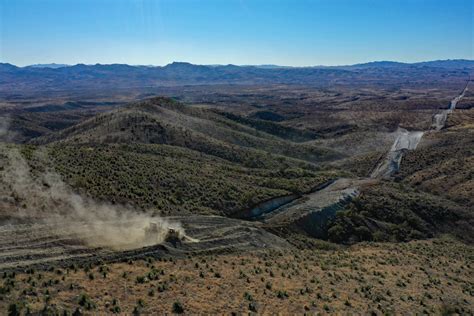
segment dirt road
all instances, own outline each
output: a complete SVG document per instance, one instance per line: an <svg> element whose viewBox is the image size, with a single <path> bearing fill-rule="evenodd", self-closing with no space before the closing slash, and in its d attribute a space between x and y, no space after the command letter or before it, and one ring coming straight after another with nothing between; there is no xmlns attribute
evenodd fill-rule
<svg viewBox="0 0 474 316"><path fill-rule="evenodd" d="M73 224L64 223L61 229L50 225L34 223L0 226L0 271L11 270L20 270L28 267L45 268L51 266L67 266L71 264L81 264L100 260L117 261L140 257L153 256L183 256L202 253L218 253L236 251L257 251L263 249L285 249L291 247L286 241L260 228L258 223L239 220L216 216L185 216L165 218L174 221L179 221L185 229L187 235L196 241L186 241L177 243L167 242L158 245L125 251L114 251L110 249L88 247L77 235L69 233L68 225Z"/></svg>
<svg viewBox="0 0 474 316"><path fill-rule="evenodd" d="M425 132L423 131L409 131L403 128L398 128L396 132L397 136L392 146L386 156L375 168L368 179L339 179L326 187L297 199L271 211L259 218L266 224L278 226L295 225L303 229L309 234L318 237L326 224L331 219L335 216L337 211L342 209L355 197L359 195L359 190L360 186L373 180L390 178L393 174L399 170L402 157L405 152L409 150L415 150L420 142ZM467 84L461 93L451 101L449 109L435 115L433 119L436 124L435 127L438 130L444 127L447 115L455 109L458 102L463 98L467 88Z"/></svg>
<svg viewBox="0 0 474 316"><path fill-rule="evenodd" d="M424 133L423 131L409 131L399 127L397 131L398 136L384 160L380 162L371 174L371 178L377 179L390 178L393 174L399 170L404 151L416 149ZM448 115L455 109L458 102L464 97L465 93L468 89L468 85L467 83L462 92L451 101L448 109L434 115L431 129L438 131L442 129L445 126Z"/></svg>
<svg viewBox="0 0 474 316"><path fill-rule="evenodd" d="M455 109L458 102L463 98L465 94L468 89L468 85L466 83L466 86L460 95L455 98L452 100L448 109L441 111L441 113L435 114L433 118L432 129L439 131L440 130L445 126L448 115L449 114Z"/></svg>
<svg viewBox="0 0 474 316"><path fill-rule="evenodd" d="M375 168L371 175L371 178L377 179L390 177L393 173L399 170L400 165L404 150L414 150L418 145L424 133L420 131L409 131L400 127L397 131L398 136L384 160Z"/></svg>

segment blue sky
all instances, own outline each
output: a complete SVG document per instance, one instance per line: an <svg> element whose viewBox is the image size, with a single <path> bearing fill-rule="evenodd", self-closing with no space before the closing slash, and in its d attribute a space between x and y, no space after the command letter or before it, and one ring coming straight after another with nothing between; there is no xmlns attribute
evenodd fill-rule
<svg viewBox="0 0 474 316"><path fill-rule="evenodd" d="M162 65L175 61L186 61L198 64L274 64L299 66L310 65L338 65L380 60L415 61L458 58L473 59L473 23L474 1L469 0L246 0L0 0L0 61L21 65L40 63L117 63Z"/></svg>

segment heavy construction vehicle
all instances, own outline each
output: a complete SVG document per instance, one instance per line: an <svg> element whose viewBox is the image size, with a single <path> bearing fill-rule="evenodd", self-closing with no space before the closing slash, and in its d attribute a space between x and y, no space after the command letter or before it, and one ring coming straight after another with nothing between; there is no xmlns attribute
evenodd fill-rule
<svg viewBox="0 0 474 316"><path fill-rule="evenodd" d="M155 222L151 222L148 227L145 228L145 238L148 242L153 243L169 242L175 247L183 242L188 240L191 241L191 238L187 237L183 234L181 234L178 230L171 228L166 228L167 230L166 235L163 240L163 230L162 226Z"/></svg>

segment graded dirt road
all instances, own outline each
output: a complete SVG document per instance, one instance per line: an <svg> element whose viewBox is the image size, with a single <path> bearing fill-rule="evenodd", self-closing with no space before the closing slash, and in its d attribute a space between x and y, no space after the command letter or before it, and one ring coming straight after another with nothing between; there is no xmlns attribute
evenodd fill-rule
<svg viewBox="0 0 474 316"><path fill-rule="evenodd" d="M115 251L111 249L89 247L82 241L81 236L69 233L68 225L73 224L64 223L60 229L56 226L35 223L12 225L5 225L0 227L0 271L22 269L30 267L66 266L72 264L79 264L101 260L114 261L120 261L129 258L152 256L165 256L172 255L177 257L202 253L223 253L235 251L256 251L260 249L283 249L291 247L286 241L258 227L258 223L249 222L217 216L187 216L185 217L171 217L166 219L181 223L189 239L182 242L175 242L169 241L158 245L124 251ZM94 236L87 236L88 239Z"/></svg>
<svg viewBox="0 0 474 316"><path fill-rule="evenodd" d="M371 178L384 178L389 177L395 172L399 170L400 165L404 150L414 150L419 143L424 133L419 131L409 131L400 127L397 131L398 136L384 160L375 168L371 175Z"/></svg>
<svg viewBox="0 0 474 316"><path fill-rule="evenodd" d="M441 113L435 114L433 118L432 130L433 129L438 131L441 130L445 126L448 114L449 114L455 109L458 102L463 98L465 94L468 89L468 84L466 84L466 86L460 95L453 99L450 104L449 108L446 110L441 111Z"/></svg>

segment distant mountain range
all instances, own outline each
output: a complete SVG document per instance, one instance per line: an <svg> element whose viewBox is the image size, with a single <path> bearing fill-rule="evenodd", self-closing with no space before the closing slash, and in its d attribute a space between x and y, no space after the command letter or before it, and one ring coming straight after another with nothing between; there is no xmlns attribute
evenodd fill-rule
<svg viewBox="0 0 474 316"><path fill-rule="evenodd" d="M351 68L370 67L408 67L412 66L419 67L430 67L453 68L470 68L474 67L474 60L456 59L451 60L439 60L422 62L412 63L407 63L391 61L377 61L365 63L357 64L349 66L341 66L347 69L347 67Z"/></svg>
<svg viewBox="0 0 474 316"><path fill-rule="evenodd" d="M251 65L241 65L237 67L253 67L266 69L285 68L348 68L371 67L393 67L408 66L412 65L417 66L445 67L450 68L455 68L472 67L474 64L474 60L458 59L454 59L452 60L439 60L422 62L410 63L391 61L375 61L366 63L362 63L350 65L332 66L324 66L324 65L300 67L271 64ZM48 64L34 64L23 67L38 68L50 68L54 69L66 67L71 67L74 65L50 63ZM227 65L219 64L214 64L210 65L202 65L204 66L215 67L234 66L231 64ZM138 65L134 67L147 67L152 68L161 66L147 65ZM182 62L175 62L172 64L178 63L189 64ZM100 63L95 65L101 65Z"/></svg>
<svg viewBox="0 0 474 316"><path fill-rule="evenodd" d="M184 62L174 62L165 66L133 66L125 64L99 64L91 65L79 64L71 66L60 64L47 64L19 67L6 63L0 63L0 92L9 92L35 90L61 90L141 88L146 87L190 85L219 84L299 84L324 86L357 82L361 84L365 82L370 83L376 81L380 84L387 82L401 82L421 80L433 77L433 80L444 80L453 72L465 72L474 69L474 60L443 60L415 63L405 63L386 61L381 61L345 66L288 67L272 65L248 66L224 65L196 65Z"/></svg>
<svg viewBox="0 0 474 316"><path fill-rule="evenodd" d="M27 67L34 68L50 68L54 69L66 67L67 67L71 66L67 64L60 64L53 63L49 64L35 64L27 66Z"/></svg>

